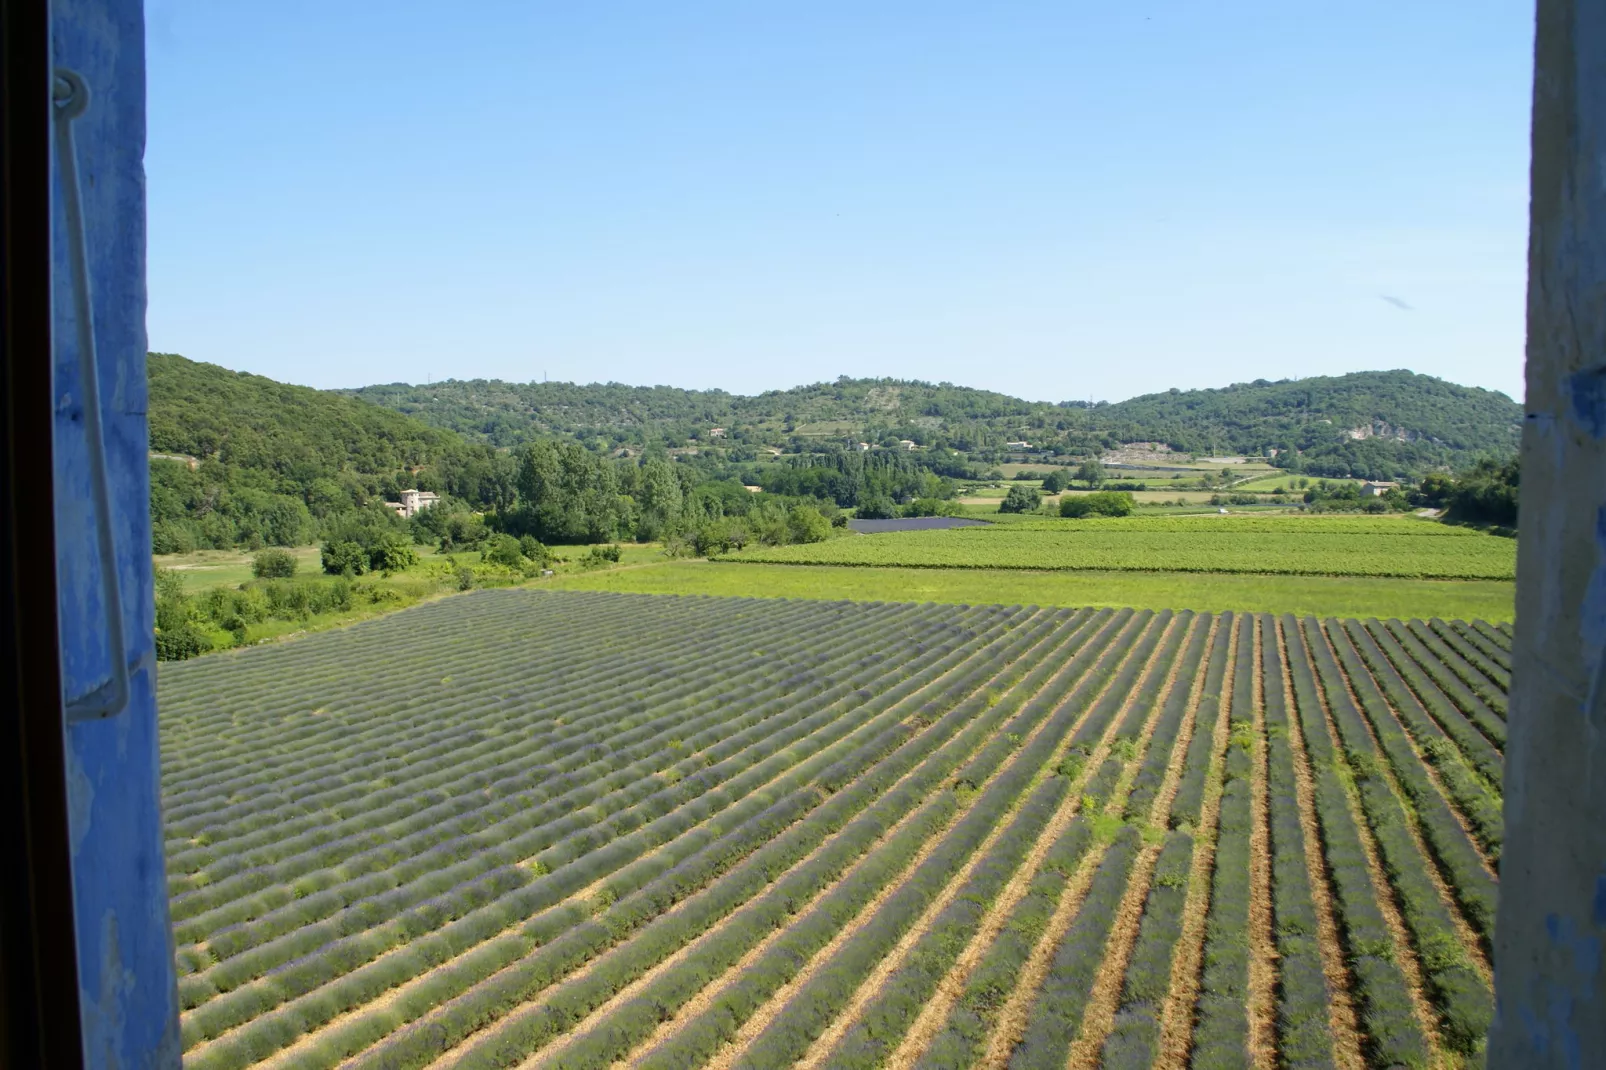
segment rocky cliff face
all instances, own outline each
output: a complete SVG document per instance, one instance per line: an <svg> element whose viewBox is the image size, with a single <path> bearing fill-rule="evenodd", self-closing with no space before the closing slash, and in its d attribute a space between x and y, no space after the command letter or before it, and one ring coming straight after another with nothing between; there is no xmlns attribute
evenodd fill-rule
<svg viewBox="0 0 1606 1070"><path fill-rule="evenodd" d="M1440 441L1430 436L1425 436L1403 427L1396 427L1383 420L1375 420L1371 423L1348 429L1344 433L1345 437L1354 440L1363 440L1373 438L1384 438L1401 442L1412 442L1419 441L1436 442Z"/></svg>

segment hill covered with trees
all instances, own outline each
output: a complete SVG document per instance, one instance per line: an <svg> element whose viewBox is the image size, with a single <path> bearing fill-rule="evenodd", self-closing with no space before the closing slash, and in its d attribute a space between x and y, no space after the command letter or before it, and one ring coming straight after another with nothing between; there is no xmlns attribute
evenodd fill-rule
<svg viewBox="0 0 1606 1070"><path fill-rule="evenodd" d="M741 460L766 447L805 451L848 442L894 445L901 439L962 452L981 463L994 463L1015 451L1011 442L1028 442L1038 454L1081 457L1130 442L1159 442L1186 454L1276 455L1276 464L1317 475L1387 477L1419 474L1436 467L1461 467L1483 456L1505 457L1516 451L1521 407L1503 395L1401 370L1272 382L1264 379L1218 389L1166 391L1116 403L1036 402L945 383L849 378L750 396L664 387L454 380L422 386L391 384L345 392L489 444L516 445L550 434L570 435L610 446L721 446Z"/></svg>
<svg viewBox="0 0 1606 1070"><path fill-rule="evenodd" d="M153 539L158 552L241 545L293 545L308 542L337 517L372 512L403 488L417 487L447 494L484 508L511 502L517 471L513 460L485 445L367 402L189 360L173 354L149 354L148 363Z"/></svg>
<svg viewBox="0 0 1606 1070"><path fill-rule="evenodd" d="M1421 471L1436 466L1460 466L1475 457L1514 455L1520 438L1522 407L1499 392L1461 386L1404 370L1271 382L1263 380L1223 388L1150 394L1090 410L1090 414L1126 441L1158 441L1185 452L1263 455L1276 449L1275 463L1322 476L1383 476Z"/></svg>
<svg viewBox="0 0 1606 1070"><path fill-rule="evenodd" d="M933 470L967 475L967 467L946 451L915 454L900 450L742 459L720 449L673 455L656 443L637 451L609 449L573 433L534 434L516 448L492 446L359 398L282 383L169 354L151 354L148 361L153 545L156 553L325 542L362 555L372 568L403 557L408 539L452 549L478 549L495 535L524 536L543 544L597 543L622 538L679 540L699 547L737 548L748 541L781 542L813 538L845 507L888 516L895 507L953 497L954 481ZM405 523L383 504L410 486L444 495L436 506Z"/></svg>
<svg viewBox="0 0 1606 1070"><path fill-rule="evenodd" d="M738 519L725 541L738 544L756 531L782 532L791 512L806 504L828 519L843 508L864 516L931 515L966 478L982 477L1009 457L1065 463L1131 442L1161 442L1183 453L1273 456L1274 463L1313 476L1411 477L1509 460L1516 450L1520 408L1504 396L1406 372L1372 373L1149 395L1114 404L1042 403L947 384L849 379L752 396L661 387L451 381L424 387L392 385L346 392L312 390L167 354L149 357L153 542L157 551L295 544L334 537L379 545L406 526L382 505L408 486L439 492L446 500L410 533L420 539L468 546L496 532L552 543L680 537L703 542L711 525Z"/></svg>

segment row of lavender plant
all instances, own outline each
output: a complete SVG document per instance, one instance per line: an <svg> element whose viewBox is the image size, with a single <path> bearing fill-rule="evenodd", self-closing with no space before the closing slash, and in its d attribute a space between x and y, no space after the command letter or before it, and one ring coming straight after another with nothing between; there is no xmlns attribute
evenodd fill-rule
<svg viewBox="0 0 1606 1070"><path fill-rule="evenodd" d="M1411 935L1431 998L1439 1011L1441 1037L1452 1050L1472 1056L1480 1049L1492 1017L1492 993L1469 961L1448 908L1429 874L1434 860L1423 856L1410 832L1409 817L1382 771L1378 750L1347 688L1338 663L1317 620L1306 617L1302 623L1329 709L1344 748L1342 756L1352 774L1361 808L1377 842L1382 865L1397 897L1403 921ZM1369 679L1356 675L1357 690L1365 692ZM1435 827L1424 825L1431 835Z"/></svg>
<svg viewBox="0 0 1606 1070"><path fill-rule="evenodd" d="M1425 1066L1429 1060L1429 1044L1416 1015L1411 991L1396 959L1393 935L1380 906L1381 897L1390 895L1389 888L1374 883L1364 845L1350 807L1340 770L1348 770L1332 742L1305 639L1295 618L1286 615L1280 621L1304 748L1313 785L1315 815L1319 825L1322 851L1333 890L1339 932L1354 981L1360 1019L1371 1063L1384 1066Z"/></svg>
<svg viewBox="0 0 1606 1070"><path fill-rule="evenodd" d="M1079 664L1067 666L1042 688L1016 717L969 761L955 778L960 799L981 788L981 794L956 827L943 838L949 860L967 854L963 846L979 827L985 837L1001 818L998 807L1012 808L1048 758L1043 748L1053 749L1053 742L1072 715L1064 709L1075 704L1067 701L1056 716L1042 728L1045 719L1075 682L1080 691L1096 681L1108 647L1101 643L1097 649L1085 648L1078 655ZM618 1037L618 1022L603 1022L589 1032L581 1051L593 1051L599 1047L618 1058L626 1044L643 1038L638 1035ZM941 848L901 886L895 896L911 894L922 876L933 881L934 859L945 853ZM1001 762L1030 736L1025 746L1001 772ZM1142 627L1145 622L1136 617L1130 626ZM860 953L868 935L861 931ZM842 954L852 954L854 949L845 947ZM842 915L833 913L832 918L845 920Z"/></svg>
<svg viewBox="0 0 1606 1070"><path fill-rule="evenodd" d="M1279 1054L1291 1070L1330 1070L1335 1064L1331 1019L1331 999L1319 938L1320 930L1311 881L1310 851L1320 851L1320 843L1305 843L1295 759L1291 744L1285 666L1278 646L1276 620L1262 615L1260 653L1267 762L1267 811L1271 856L1272 919L1277 971L1277 1030Z"/></svg>
<svg viewBox="0 0 1606 1070"><path fill-rule="evenodd" d="M1248 934L1251 888L1252 782L1255 740L1254 721L1255 634L1253 617L1245 615L1238 618L1228 742L1223 761L1223 787L1219 807L1208 911L1206 915L1202 970L1189 1065L1203 1069L1240 1067L1251 1061L1249 1054L1248 1016L1250 943Z"/></svg>
<svg viewBox="0 0 1606 1070"><path fill-rule="evenodd" d="M779 694L737 716L715 712L689 724L668 726L665 732L581 768L581 785L553 798L535 790L518 794L495 808L496 823L445 826L397 844L362 866L348 858L328 870L346 878L342 883L292 901L284 908L247 920L222 909L181 924L186 933L202 924L212 952L222 958L293 932L302 947L320 930L297 931L338 911L348 919L335 923L350 931L386 920L374 895L402 906L446 882L465 882L492 868L536 856L540 868L549 869L632 832L677 805L694 801L704 808L730 799L713 788L785 746L838 726L840 714L859 701L858 686L895 681L898 667L873 657L861 660L851 675L801 702ZM560 856L536 854L560 841L566 846ZM911 652L896 644L886 652L891 660ZM570 785L572 778L558 777L552 791ZM684 743L664 739L671 732L685 735ZM689 756L666 770L678 752ZM328 938L344 934L329 929Z"/></svg>
<svg viewBox="0 0 1606 1070"><path fill-rule="evenodd" d="M1371 625L1367 630L1402 679L1421 703L1433 722L1453 744L1457 753L1469 768L1498 792L1503 782L1503 755L1488 739L1473 726L1408 652L1402 647L1396 634L1386 625Z"/></svg>
<svg viewBox="0 0 1606 1070"><path fill-rule="evenodd" d="M569 954L590 955L596 936L588 909L572 902L537 911L524 901L509 905L528 920L500 934L473 915L405 948L405 953L381 959L249 1026L270 1033L282 1044L328 1020L332 1003L361 1003L418 972L404 964L422 954L430 965L461 954L457 961L433 973L414 998L392 1001L382 1014L351 1017L324 1040L330 1048L350 1052L365 1048L411 1018L424 1017L380 1047L381 1059L416 1049L423 1059L499 1017L547 984L551 968ZM922 699L919 692L810 758L712 823L694 851L665 871L653 861L665 852L639 860L606 880L600 900L617 900L598 917L610 940L619 939L649 919L666 895L678 902L761 846L781 829L801 821L830 794L907 743L936 745L975 717L975 690L989 680L1017 681L1043 654L1061 616L1008 632L956 676L945 676L933 697ZM908 722L915 711L938 718L924 734ZM567 866L532 883L531 890L566 875ZM404 971L397 977L390 963L401 962ZM542 948L542 958L530 959L530 949ZM496 984L480 985L495 972Z"/></svg>
<svg viewBox="0 0 1606 1070"><path fill-rule="evenodd" d="M1506 703L1508 683L1504 685L1495 683L1481 666L1475 665L1465 657L1457 645L1426 623L1414 619L1406 625L1406 629L1421 642L1462 685L1499 720L1497 741L1503 744L1507 707Z"/></svg>
<svg viewBox="0 0 1606 1070"><path fill-rule="evenodd" d="M1484 851L1497 863L1503 839L1501 800L1465 762L1458 748L1429 713L1377 639L1378 629L1351 620L1342 627L1402 725L1419 749L1420 759L1413 756L1412 765L1431 765L1449 798ZM1414 784L1420 785L1420 776L1414 771L1408 775ZM1395 750L1403 760L1405 755L1396 745ZM1486 892L1493 894L1492 882ZM1486 906L1492 911L1492 899Z"/></svg>
<svg viewBox="0 0 1606 1070"><path fill-rule="evenodd" d="M313 955L208 1005L187 1018L186 1027L213 1035L250 1022L239 1034L207 1050L218 1065L235 1065L230 1052L260 1045L266 1035L283 1044L340 1012L369 1000L423 970L472 950L452 974L464 985L516 959L585 912L577 906L554 905L608 874L608 867L576 863L541 876L516 893L454 918L435 930L419 933L406 915L383 933L337 941ZM689 845L695 849L755 817L785 792L796 794L834 763L859 751L874 757L903 741L911 731L902 721L921 705L914 691L901 704L865 706L848 719L848 734L800 763L784 753L775 757L778 769L762 769L767 780L789 765L791 771L773 783L774 790L753 794L709 825ZM970 658L961 677L943 682L975 685L1009 665L1014 655L1042 640L1054 621L1044 619L1005 634ZM619 870L614 893L652 877L652 867ZM260 1018L264 1010L283 1004L280 1014ZM943 677L936 674L919 685L927 688ZM228 1016L208 1022L206 1014ZM955 704L966 691L961 690L951 700ZM615 869L621 860L609 859Z"/></svg>

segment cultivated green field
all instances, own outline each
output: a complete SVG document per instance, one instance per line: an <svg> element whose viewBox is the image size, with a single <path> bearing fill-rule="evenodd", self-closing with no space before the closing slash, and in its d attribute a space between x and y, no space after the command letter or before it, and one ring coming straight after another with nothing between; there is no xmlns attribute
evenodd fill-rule
<svg viewBox="0 0 1606 1070"><path fill-rule="evenodd" d="M1515 541L1464 529L1406 519L1207 516L1079 521L1034 517L997 526L893 533L837 539L821 543L751 549L734 556L736 560L788 564L1066 570L1201 572L1508 580L1515 576Z"/></svg>
<svg viewBox="0 0 1606 1070"><path fill-rule="evenodd" d="M217 586L235 586L252 580L252 552L240 550L203 550L182 554L157 555L153 559L156 566L169 569L181 577L187 590L195 591ZM320 549L316 546L304 546L289 549L298 562L298 575L318 575L321 571Z"/></svg>
<svg viewBox="0 0 1606 1070"><path fill-rule="evenodd" d="M474 592L295 642L161 666L159 677L167 862L186 1070L499 1068L1052 1067L1449 1067L1476 1064L1491 1014L1490 946L1497 896L1510 631L1484 623L771 599L705 598L504 590Z"/></svg>
<svg viewBox="0 0 1606 1070"><path fill-rule="evenodd" d="M542 581L543 586L572 590L872 601L908 601L977 604L993 602L1069 606L1101 606L1183 610L1288 613L1323 616L1438 617L1510 621L1514 614L1514 582L1507 580L1433 580L1367 577L1290 576L1217 573L1168 573L777 565L723 561L678 561L650 567L619 569Z"/></svg>
<svg viewBox="0 0 1606 1070"><path fill-rule="evenodd" d="M1299 476L1295 474L1278 473L1271 476L1263 477L1232 485L1231 490L1237 492L1272 492L1281 487L1291 494L1303 494L1303 489L1296 486ZM1358 479L1331 479L1326 481L1332 484L1352 483L1358 485L1365 481ZM1312 484L1319 481L1315 479L1309 479Z"/></svg>

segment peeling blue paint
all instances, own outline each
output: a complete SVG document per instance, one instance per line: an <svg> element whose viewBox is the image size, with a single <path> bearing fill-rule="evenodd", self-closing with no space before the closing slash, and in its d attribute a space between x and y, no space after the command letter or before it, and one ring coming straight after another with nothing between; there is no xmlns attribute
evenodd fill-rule
<svg viewBox="0 0 1606 1070"><path fill-rule="evenodd" d="M1606 734L1606 655L1606 594L1606 506L1597 507L1594 529L1596 559L1579 610L1579 635L1591 684L1584 706L1583 713L1598 733Z"/></svg>
<svg viewBox="0 0 1606 1070"><path fill-rule="evenodd" d="M1571 410L1574 420L1596 440L1606 436L1606 365L1597 365L1569 375L1566 381Z"/></svg>
<svg viewBox="0 0 1606 1070"><path fill-rule="evenodd" d="M1559 986L1552 986L1549 1010L1551 1037L1557 1045L1568 1070L1582 1070L1582 1046L1580 1038L1572 1023L1572 1015L1575 1001L1572 993Z"/></svg>
<svg viewBox="0 0 1606 1070"><path fill-rule="evenodd" d="M1549 1031L1530 1007L1525 1005L1519 1008L1519 1012L1528 1041L1530 1047L1535 1055L1543 1057L1549 1053Z"/></svg>
<svg viewBox="0 0 1606 1070"><path fill-rule="evenodd" d="M1578 988L1587 997L1593 992L1593 981L1600 969L1601 942L1598 937L1580 932L1572 920L1550 912L1545 921L1547 935L1554 946L1571 953L1573 961L1573 970L1579 979Z"/></svg>
<svg viewBox="0 0 1606 1070"><path fill-rule="evenodd" d="M1569 1070L1583 1070L1583 1042L1574 1019L1577 1012L1588 1014L1594 1001L1595 983L1601 964L1602 943L1599 937L1585 931L1570 918L1551 911L1544 917L1544 932L1552 948L1563 953L1571 968L1553 971L1544 981L1544 1013L1542 1018L1527 1001L1518 1007L1518 1011L1531 1053L1538 1059L1556 1055ZM1606 876L1597 881L1595 912L1601 912L1606 891ZM1498 1003L1503 1013L1506 1006L1503 996Z"/></svg>
<svg viewBox="0 0 1606 1070"><path fill-rule="evenodd" d="M118 572L125 616L121 623L129 656L142 659L152 651L153 580L150 564L145 366L145 76L142 0L52 0L52 61L83 74L92 94L89 110L74 123L86 229ZM177 1070L181 1052L161 827L158 744L153 672L146 668L132 676L129 707L111 720L70 725L66 733L80 993L87 1065L95 1070ZM110 666L88 467L65 229L58 185L53 216L54 434L60 625L64 687L79 696L107 680Z"/></svg>

